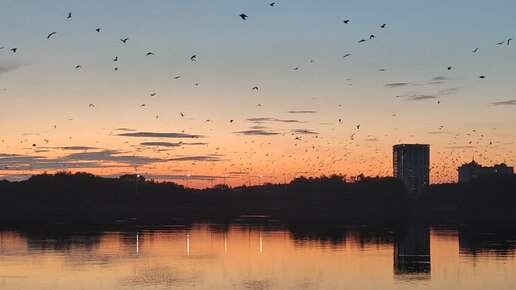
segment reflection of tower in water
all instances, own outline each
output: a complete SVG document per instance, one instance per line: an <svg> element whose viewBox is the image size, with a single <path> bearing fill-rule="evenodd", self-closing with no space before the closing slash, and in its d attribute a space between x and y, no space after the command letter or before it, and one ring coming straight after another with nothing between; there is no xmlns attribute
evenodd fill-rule
<svg viewBox="0 0 516 290"><path fill-rule="evenodd" d="M430 278L431 263L430 256L430 235L428 227L416 222L411 221L402 229L396 234L394 246L394 275L415 274L426 274L424 275L418 275L417 278Z"/></svg>

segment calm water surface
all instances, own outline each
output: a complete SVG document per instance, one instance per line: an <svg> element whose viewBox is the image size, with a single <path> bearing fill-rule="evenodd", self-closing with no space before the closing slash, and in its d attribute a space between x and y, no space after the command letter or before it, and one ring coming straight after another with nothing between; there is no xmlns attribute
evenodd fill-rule
<svg viewBox="0 0 516 290"><path fill-rule="evenodd" d="M357 227L335 227L329 230L317 226L307 230L288 230L284 227L237 225L198 224L191 226L162 226L152 227L132 226L123 230L109 231L33 232L10 230L0 231L0 289L417 289L516 289L515 236L492 232L471 232L461 229L442 229L411 224L399 232Z"/></svg>

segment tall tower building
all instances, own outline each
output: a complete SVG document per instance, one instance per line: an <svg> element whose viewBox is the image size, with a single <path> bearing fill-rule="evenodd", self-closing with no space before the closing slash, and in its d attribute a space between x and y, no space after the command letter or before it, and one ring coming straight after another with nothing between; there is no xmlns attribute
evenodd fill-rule
<svg viewBox="0 0 516 290"><path fill-rule="evenodd" d="M429 163L429 144L399 144L393 146L393 164L394 176L402 181L407 191L411 195L420 194L425 186L429 184Z"/></svg>

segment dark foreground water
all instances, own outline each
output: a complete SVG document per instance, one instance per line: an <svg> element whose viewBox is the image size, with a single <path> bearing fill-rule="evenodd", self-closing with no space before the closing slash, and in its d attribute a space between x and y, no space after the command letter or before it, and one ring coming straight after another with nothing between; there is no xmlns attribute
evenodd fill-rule
<svg viewBox="0 0 516 290"><path fill-rule="evenodd" d="M515 256L516 236L512 230L470 228L462 223L452 226L431 226L408 222L401 228L371 227L364 225L347 225L327 227L318 225L286 226L267 216L242 216L237 223L229 224L201 223L190 225L180 225L142 226L133 221L121 227L99 230L65 230L59 225L43 230L34 229L28 230L4 229L0 231L0 289L262 289L497 289L516 289L516 261Z"/></svg>

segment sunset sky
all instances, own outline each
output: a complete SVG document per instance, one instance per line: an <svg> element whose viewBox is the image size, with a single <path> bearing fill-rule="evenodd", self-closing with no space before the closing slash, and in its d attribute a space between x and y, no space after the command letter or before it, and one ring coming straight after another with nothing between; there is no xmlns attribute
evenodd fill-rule
<svg viewBox="0 0 516 290"><path fill-rule="evenodd" d="M483 166L502 162L516 166L516 42L508 41L516 36L516 1L408 1L337 1L279 0L271 7L271 1L243 0L223 1L133 0L47 1L25 0L0 2L0 179L19 180L34 174L61 170L84 171L105 176L139 173L146 177L203 187L225 182L234 185L289 181L296 176L318 176L325 174L392 176L392 145L399 143L430 143L431 157L431 183L457 181L456 167L473 158Z"/></svg>

